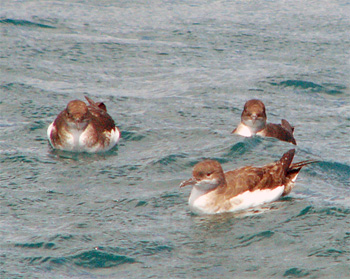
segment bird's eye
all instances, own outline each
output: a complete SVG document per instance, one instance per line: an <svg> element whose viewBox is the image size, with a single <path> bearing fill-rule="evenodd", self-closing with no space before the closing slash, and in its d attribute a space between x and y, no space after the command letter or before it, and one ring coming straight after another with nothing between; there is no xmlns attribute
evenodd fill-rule
<svg viewBox="0 0 350 279"><path fill-rule="evenodd" d="M206 176L209 177L210 177L212 173L207 173Z"/></svg>

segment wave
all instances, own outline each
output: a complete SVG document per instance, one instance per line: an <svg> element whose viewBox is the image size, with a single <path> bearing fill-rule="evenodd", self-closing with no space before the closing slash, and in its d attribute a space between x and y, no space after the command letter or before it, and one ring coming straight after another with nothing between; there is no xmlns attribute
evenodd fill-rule
<svg viewBox="0 0 350 279"><path fill-rule="evenodd" d="M135 259L127 256L110 253L94 250L86 251L73 256L61 257L47 257L41 256L29 257L25 258L28 262L28 263L33 265L36 264L50 263L56 265L73 264L77 266L91 269L100 268L108 268L130 263L135 263L136 261Z"/></svg>
<svg viewBox="0 0 350 279"><path fill-rule="evenodd" d="M299 89L308 90L312 92L319 93L325 93L329 95L336 95L343 94L346 89L346 86L336 84L326 83L321 85L310 81L302 80L284 80L286 81L276 82L271 82L270 84L274 86L287 87L291 87Z"/></svg>
<svg viewBox="0 0 350 279"><path fill-rule="evenodd" d="M28 20L18 19L14 19L6 18L4 19L0 19L0 24L8 24L12 25L30 27L47 28L53 29L57 27L55 27L50 25L34 22Z"/></svg>
<svg viewBox="0 0 350 279"><path fill-rule="evenodd" d="M338 181L345 185L346 187L350 186L350 167L349 165L337 162L322 161L315 164L315 170L322 175L326 174L326 176L327 180Z"/></svg>
<svg viewBox="0 0 350 279"><path fill-rule="evenodd" d="M240 244L235 247L241 247L250 246L252 243L259 242L262 240L272 237L275 234L273 233L275 232L267 230L269 231L264 231L249 235L245 235L238 238L239 243Z"/></svg>
<svg viewBox="0 0 350 279"><path fill-rule="evenodd" d="M91 251L86 251L70 257L70 259L75 265L90 269L97 268L107 268L121 265L122 264L135 263L136 261L135 259L124 255L115 254L107 252L96 250L89 250Z"/></svg>
<svg viewBox="0 0 350 279"><path fill-rule="evenodd" d="M42 252L43 256L37 255L23 258L25 261L32 265L38 265L47 264L56 266L69 265L76 265L74 266L90 269L95 269L116 267L121 265L139 263L141 262L135 258L138 257L143 257L155 255L160 253L173 251L173 247L166 244L155 241L145 241L139 241L127 248L113 247L98 247L85 251L80 252L73 255L63 256L44 256L44 254L47 255L47 252ZM39 249L37 250L46 249L58 251L59 247L56 247L54 243L48 243L41 242L37 243L31 243L17 244L14 246L29 249Z"/></svg>

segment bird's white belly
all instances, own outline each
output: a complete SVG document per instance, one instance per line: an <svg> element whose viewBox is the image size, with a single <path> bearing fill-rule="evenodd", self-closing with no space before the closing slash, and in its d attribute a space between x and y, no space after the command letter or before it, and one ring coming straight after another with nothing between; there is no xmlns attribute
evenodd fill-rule
<svg viewBox="0 0 350 279"><path fill-rule="evenodd" d="M276 187L277 188L270 190L272 189L257 190L252 192L248 191L245 192L241 194L230 199L230 202L232 206L230 211L236 211L243 210L261 205L265 203L272 202L276 200L282 196L284 189L284 185Z"/></svg>
<svg viewBox="0 0 350 279"><path fill-rule="evenodd" d="M245 192L228 200L224 201L226 204L215 204L215 197L213 197L213 192L206 193L206 194L194 188L192 190L189 200L189 204L191 211L197 214L214 214L226 212L233 212L243 210L261 205L265 203L272 202L276 200L282 196L284 189L284 185L276 187L275 189L256 190L252 192L248 191Z"/></svg>

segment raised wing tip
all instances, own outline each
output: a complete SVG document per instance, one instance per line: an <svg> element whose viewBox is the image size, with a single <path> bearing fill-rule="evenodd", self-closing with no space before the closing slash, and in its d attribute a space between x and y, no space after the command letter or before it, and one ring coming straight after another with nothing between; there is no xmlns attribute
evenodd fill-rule
<svg viewBox="0 0 350 279"><path fill-rule="evenodd" d="M283 154L280 160L280 162L282 165L285 172L288 170L293 160L295 153L295 149L290 149L290 150Z"/></svg>

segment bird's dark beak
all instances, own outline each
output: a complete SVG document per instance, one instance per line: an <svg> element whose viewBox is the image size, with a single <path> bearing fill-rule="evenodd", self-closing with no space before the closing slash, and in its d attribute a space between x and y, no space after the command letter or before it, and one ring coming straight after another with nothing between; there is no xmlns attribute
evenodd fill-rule
<svg viewBox="0 0 350 279"><path fill-rule="evenodd" d="M197 182L197 180L193 178L191 178L188 180L183 181L180 185L180 188L190 185L192 186L196 184Z"/></svg>

